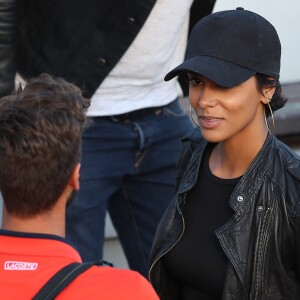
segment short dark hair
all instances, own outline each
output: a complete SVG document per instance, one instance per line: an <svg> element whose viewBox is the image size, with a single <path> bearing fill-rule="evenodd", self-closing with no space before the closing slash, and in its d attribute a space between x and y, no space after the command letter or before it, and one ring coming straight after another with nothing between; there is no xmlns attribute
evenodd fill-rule
<svg viewBox="0 0 300 300"><path fill-rule="evenodd" d="M24 218L35 216L52 208L67 185L73 171L80 158L81 138L86 122L86 111L91 101L84 98L79 88L61 78L53 78L45 73L38 77L29 81L24 89L20 88L9 96L0 99L0 188L3 195L4 204L8 212L16 216Z"/></svg>
<svg viewBox="0 0 300 300"><path fill-rule="evenodd" d="M263 88L268 87L275 87L275 91L271 100L269 103L273 112L281 108L286 104L287 100L287 98L282 95L282 90L281 85L279 80L277 79L270 78L270 76L258 73L255 76L257 80L258 91L259 90L262 94ZM266 117L267 117L271 114L267 104L265 104L265 109Z"/></svg>

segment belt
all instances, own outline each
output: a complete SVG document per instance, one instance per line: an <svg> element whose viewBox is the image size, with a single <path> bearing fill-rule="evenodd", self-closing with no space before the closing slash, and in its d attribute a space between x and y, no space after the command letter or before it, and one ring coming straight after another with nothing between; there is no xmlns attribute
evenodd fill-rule
<svg viewBox="0 0 300 300"><path fill-rule="evenodd" d="M109 118L114 122L123 122L127 123L135 120L145 116L146 115L153 114L157 115L161 114L163 110L163 106L159 107L153 107L145 108L122 114L118 115L114 115L107 117Z"/></svg>

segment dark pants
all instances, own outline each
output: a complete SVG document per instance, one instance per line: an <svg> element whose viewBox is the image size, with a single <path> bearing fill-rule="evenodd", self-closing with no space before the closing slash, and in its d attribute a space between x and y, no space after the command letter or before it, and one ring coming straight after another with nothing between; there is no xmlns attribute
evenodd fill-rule
<svg viewBox="0 0 300 300"><path fill-rule="evenodd" d="M178 99L167 106L149 111L141 115L108 117L95 117L92 124L86 131L83 138L80 183L80 190L67 210L67 237L78 249L84 261L101 259L103 250L105 217L106 211L108 210L121 242L130 267L146 276L149 254L153 238L159 221L173 196L176 171L176 163L179 153L181 137L190 131L192 127L190 120L180 107Z"/></svg>

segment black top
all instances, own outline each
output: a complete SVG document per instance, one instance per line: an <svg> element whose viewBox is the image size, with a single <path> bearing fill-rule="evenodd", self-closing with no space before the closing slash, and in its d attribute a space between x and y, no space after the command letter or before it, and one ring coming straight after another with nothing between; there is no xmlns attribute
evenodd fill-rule
<svg viewBox="0 0 300 300"><path fill-rule="evenodd" d="M222 179L213 175L210 171L208 162L212 147L209 147L204 154L204 158L201 163L196 184L188 194L183 214L185 221L185 229L183 237L163 259L169 273L180 286L183 300L192 300L199 299L203 300L220 299L222 298L223 285L226 273L226 268L228 260L224 253L214 232L228 221L233 214L233 210L229 207L229 199L240 178L230 179Z"/></svg>

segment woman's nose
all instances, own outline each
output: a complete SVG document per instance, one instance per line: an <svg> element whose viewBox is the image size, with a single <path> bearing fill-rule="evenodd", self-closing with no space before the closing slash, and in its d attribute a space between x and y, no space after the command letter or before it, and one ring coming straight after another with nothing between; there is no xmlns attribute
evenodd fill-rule
<svg viewBox="0 0 300 300"><path fill-rule="evenodd" d="M198 102L198 106L201 108L207 108L205 107L215 106L217 102L215 95L215 94L212 88L206 87L204 88L203 88L199 96Z"/></svg>

